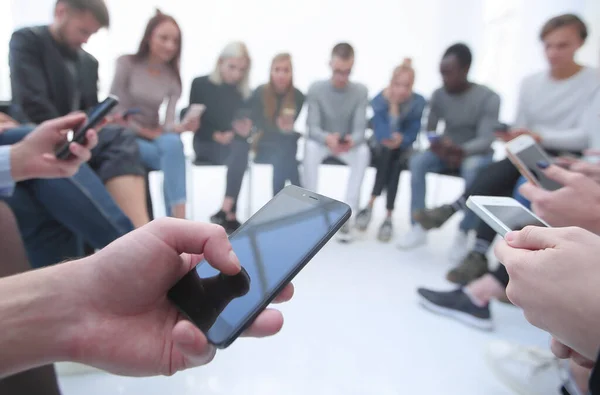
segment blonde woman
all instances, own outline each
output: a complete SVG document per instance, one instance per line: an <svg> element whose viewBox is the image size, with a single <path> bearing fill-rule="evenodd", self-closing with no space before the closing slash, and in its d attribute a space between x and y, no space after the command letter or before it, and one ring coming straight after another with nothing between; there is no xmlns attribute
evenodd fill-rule
<svg viewBox="0 0 600 395"><path fill-rule="evenodd" d="M282 190L288 180L294 185L300 186L300 180L297 159L297 144L300 134L294 131L294 124L304 104L304 94L293 86L293 76L292 59L289 53L282 53L275 56L271 65L269 82L257 88L251 98L252 119L260 134L257 149L257 157L273 165L273 196Z"/></svg>
<svg viewBox="0 0 600 395"><path fill-rule="evenodd" d="M221 165L227 165L227 184L225 197L220 211L211 217L211 222L222 225L229 234L240 226L236 216L236 204L248 161L249 146L248 139L252 125L250 118L250 112L244 110L244 103L250 97L249 78L251 62L246 45L240 42L232 42L225 47L218 58L214 71L209 75L197 78L193 82L190 95L190 104L202 104L206 106L206 110L202 116L200 128L196 131L194 138L194 148L197 160L202 160Z"/></svg>
<svg viewBox="0 0 600 395"><path fill-rule="evenodd" d="M405 59L402 64L394 69L389 86L385 89L370 102L375 114L371 121L375 137L380 146L378 158L376 158L377 170L375 183L370 201L367 207L359 212L357 216L357 226L359 230L365 231L369 226L375 201L385 189L387 197L387 216L380 228L378 234L378 239L383 242L389 242L393 234L393 228L392 219L401 171L407 167L407 163L412 151L412 146L417 137L421 127L422 114L426 103L424 97L413 92L413 87L415 75L411 59Z"/></svg>

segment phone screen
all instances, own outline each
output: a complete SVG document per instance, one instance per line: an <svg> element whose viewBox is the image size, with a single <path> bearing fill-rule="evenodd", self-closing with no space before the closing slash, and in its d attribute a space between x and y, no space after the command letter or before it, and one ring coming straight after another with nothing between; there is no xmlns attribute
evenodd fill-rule
<svg viewBox="0 0 600 395"><path fill-rule="evenodd" d="M539 183L544 189L552 191L559 189L563 186L546 176L541 169L537 166L537 162L542 161L548 162L548 156L540 148L537 144L534 144L517 153L518 158L522 161L532 175L537 179Z"/></svg>
<svg viewBox="0 0 600 395"><path fill-rule="evenodd" d="M494 216L504 224L512 231L517 231L522 229L527 226L531 226L546 227L547 225L542 222L521 206L490 205L483 206Z"/></svg>
<svg viewBox="0 0 600 395"><path fill-rule="evenodd" d="M207 336L212 343L219 345L230 343L232 339L265 305L285 283L291 279L341 226L350 213L349 206L327 198L316 200L307 196L301 188L287 187L230 237L230 242L242 265L245 275L227 279L205 262L201 263L182 280L181 286L189 289L178 289L179 282L173 289L169 296ZM203 292L199 293L191 289L194 285L203 284ZM220 281L222 285L214 285ZM208 292L206 287L212 287Z"/></svg>

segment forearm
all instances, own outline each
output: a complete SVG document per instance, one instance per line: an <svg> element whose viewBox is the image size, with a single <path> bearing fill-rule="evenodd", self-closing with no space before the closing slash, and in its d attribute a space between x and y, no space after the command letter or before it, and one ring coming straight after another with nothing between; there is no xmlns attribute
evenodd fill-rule
<svg viewBox="0 0 600 395"><path fill-rule="evenodd" d="M467 156L472 155L479 154L483 154L487 153L491 151L491 145L493 141L493 136L480 136L465 143L461 146Z"/></svg>
<svg viewBox="0 0 600 395"><path fill-rule="evenodd" d="M325 144L326 143L326 139L329 134L329 133L316 126L309 126L308 133L308 138L320 142L321 144Z"/></svg>
<svg viewBox="0 0 600 395"><path fill-rule="evenodd" d="M77 304L82 295L70 295L69 282L76 278L65 264L0 279L0 363L0 378L28 369L56 361L67 360L70 355L78 319Z"/></svg>

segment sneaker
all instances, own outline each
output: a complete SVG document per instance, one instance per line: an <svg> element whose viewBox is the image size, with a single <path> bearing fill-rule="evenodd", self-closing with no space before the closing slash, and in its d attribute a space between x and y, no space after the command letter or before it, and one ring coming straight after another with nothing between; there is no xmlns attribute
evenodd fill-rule
<svg viewBox="0 0 600 395"><path fill-rule="evenodd" d="M526 347L503 341L493 341L488 346L486 352L486 361L497 378L517 393L524 395L560 394L561 386L570 379L566 366L553 355L551 351L532 347Z"/></svg>
<svg viewBox="0 0 600 395"><path fill-rule="evenodd" d="M380 227L378 232L378 236L377 237L379 241L386 243L390 241L392 239L393 235L393 228L392 219L390 218L386 218L386 219Z"/></svg>
<svg viewBox="0 0 600 395"><path fill-rule="evenodd" d="M338 241L341 243L351 243L354 239L352 232L352 228L349 222L345 223L338 233Z"/></svg>
<svg viewBox="0 0 600 395"><path fill-rule="evenodd" d="M227 219L225 218L227 217L226 213L222 210L220 210L220 211L210 217L210 221L211 223L219 225L224 226L225 223Z"/></svg>
<svg viewBox="0 0 600 395"><path fill-rule="evenodd" d="M419 211L414 213L413 216L414 220L422 226L425 230L429 230L439 228L455 214L456 210L450 205L444 205L437 208Z"/></svg>
<svg viewBox="0 0 600 395"><path fill-rule="evenodd" d="M425 244L427 241L427 232L420 225L416 224L412 228L398 243L398 248L403 250L415 248Z"/></svg>
<svg viewBox="0 0 600 395"><path fill-rule="evenodd" d="M439 292L428 290L420 287L418 290L421 305L432 312L450 317L481 330L493 330L493 325L489 305L482 307L476 306L462 289L448 292Z"/></svg>
<svg viewBox="0 0 600 395"><path fill-rule="evenodd" d="M478 252L472 251L462 260L459 266L449 271L446 276L447 280L453 283L461 285L466 285L488 273L488 264L486 256Z"/></svg>
<svg viewBox="0 0 600 395"><path fill-rule="evenodd" d="M241 225L241 223L236 219L232 220L225 220L224 224L222 226L224 227L227 234L230 235L238 229Z"/></svg>
<svg viewBox="0 0 600 395"><path fill-rule="evenodd" d="M356 217L356 228L361 231L366 231L369 225L372 218L372 208L367 207L359 212Z"/></svg>
<svg viewBox="0 0 600 395"><path fill-rule="evenodd" d="M450 249L449 258L452 264L457 264L463 261L467 256L470 250L469 247L469 238L468 234L464 232L459 230L455 237L454 241Z"/></svg>

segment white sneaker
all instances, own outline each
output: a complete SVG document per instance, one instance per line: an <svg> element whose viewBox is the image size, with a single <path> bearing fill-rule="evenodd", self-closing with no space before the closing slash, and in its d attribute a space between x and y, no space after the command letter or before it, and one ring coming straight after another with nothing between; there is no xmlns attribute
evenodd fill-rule
<svg viewBox="0 0 600 395"><path fill-rule="evenodd" d="M55 363L55 369L58 376L66 376L81 375L102 373L105 371L90 366L77 363L69 362L61 362L59 363Z"/></svg>
<svg viewBox="0 0 600 395"><path fill-rule="evenodd" d="M415 248L425 244L427 241L427 231L417 224L413 226L411 230L401 238L397 246L398 248L403 250Z"/></svg>
<svg viewBox="0 0 600 395"><path fill-rule="evenodd" d="M343 225L343 226L338 233L337 237L339 242L342 243L350 243L355 240L354 239L354 231L350 221Z"/></svg>
<svg viewBox="0 0 600 395"><path fill-rule="evenodd" d="M486 361L498 379L520 395L542 395L560 394L562 385L568 380L568 371L566 365L555 357L550 350L522 346L503 341L493 341L488 346L486 352Z"/></svg>
<svg viewBox="0 0 600 395"><path fill-rule="evenodd" d="M468 233L465 233L459 230L455 236L455 238L449 252L449 259L451 263L455 265L463 261L470 251L469 244L469 238Z"/></svg>

